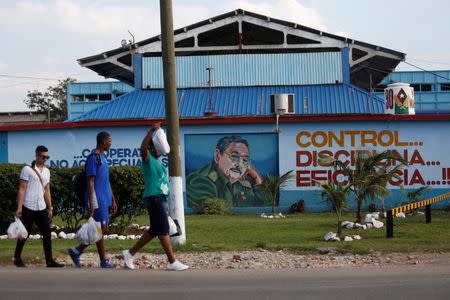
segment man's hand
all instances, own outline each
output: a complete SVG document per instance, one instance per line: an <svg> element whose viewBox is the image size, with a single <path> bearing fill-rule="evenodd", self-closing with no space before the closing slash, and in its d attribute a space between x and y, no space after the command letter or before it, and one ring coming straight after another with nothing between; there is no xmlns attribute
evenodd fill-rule
<svg viewBox="0 0 450 300"><path fill-rule="evenodd" d="M88 213L90 217L92 217L94 213L94 210L93 205L90 205L89 208Z"/></svg>
<svg viewBox="0 0 450 300"><path fill-rule="evenodd" d="M151 129L153 132L159 129L161 125L161 122L158 122L153 124Z"/></svg>
<svg viewBox="0 0 450 300"><path fill-rule="evenodd" d="M20 219L22 215L22 208L20 207L18 208L17 209L15 213L15 216Z"/></svg>
<svg viewBox="0 0 450 300"><path fill-rule="evenodd" d="M51 220L53 216L53 210L54 209L50 208L48 210L48 216L49 220Z"/></svg>
<svg viewBox="0 0 450 300"><path fill-rule="evenodd" d="M247 175L253 179L256 185L260 185L263 182L261 177L254 167L253 166L249 166L247 170Z"/></svg>
<svg viewBox="0 0 450 300"><path fill-rule="evenodd" d="M116 214L118 209L116 200L115 199L114 195L113 194L112 201L112 213L113 215Z"/></svg>

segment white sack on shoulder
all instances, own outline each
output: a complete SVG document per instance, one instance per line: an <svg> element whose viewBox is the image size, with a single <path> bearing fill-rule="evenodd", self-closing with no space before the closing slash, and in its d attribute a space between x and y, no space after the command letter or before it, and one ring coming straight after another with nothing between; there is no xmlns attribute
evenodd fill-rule
<svg viewBox="0 0 450 300"><path fill-rule="evenodd" d="M154 132L152 136L152 140L156 150L157 151L159 155L165 155L169 153L170 151L170 147L165 133L163 129L161 128L160 128Z"/></svg>

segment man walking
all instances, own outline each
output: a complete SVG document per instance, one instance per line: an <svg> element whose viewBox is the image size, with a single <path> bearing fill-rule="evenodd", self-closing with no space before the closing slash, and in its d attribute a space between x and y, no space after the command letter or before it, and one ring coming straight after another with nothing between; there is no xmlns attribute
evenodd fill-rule
<svg viewBox="0 0 450 300"><path fill-rule="evenodd" d="M89 215L95 219L95 221L100 222L102 228L103 234L107 233L109 221L109 208L112 207L112 213L115 214L117 210L116 202L110 185L108 164L104 152L110 149L112 143L112 139L109 133L105 132L100 132L97 136L97 145L95 150L87 157L86 166L87 188L85 195L85 204L88 209ZM67 249L75 267L81 268L80 257L84 250L89 245L81 245ZM113 268L106 259L103 235L102 237L96 244L100 260L100 268Z"/></svg>
<svg viewBox="0 0 450 300"><path fill-rule="evenodd" d="M53 258L52 253L51 236L50 221L53 216L53 210L50 189L50 170L45 166L45 162L49 159L48 150L45 146L39 145L35 150L35 159L31 164L23 167L20 174L20 181L17 199L17 209L15 214L18 219L19 217L30 235L34 223L36 223L40 232L43 236L43 245L46 262L47 267L64 267L64 265L56 262ZM18 267L26 267L21 257L22 251L25 244L26 240L18 240L17 243L14 256L14 264Z"/></svg>

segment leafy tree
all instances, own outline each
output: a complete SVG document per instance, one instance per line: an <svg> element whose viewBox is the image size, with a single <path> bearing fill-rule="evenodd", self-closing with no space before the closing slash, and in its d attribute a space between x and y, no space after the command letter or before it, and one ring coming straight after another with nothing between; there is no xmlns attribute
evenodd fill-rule
<svg viewBox="0 0 450 300"><path fill-rule="evenodd" d="M337 234L341 239L342 235L342 230L341 226L342 220L342 215L343 211L347 208L347 195L349 190L349 186L343 186L339 184L337 185L329 181L328 183L320 185L324 190L321 195L325 199L332 205L335 212L338 220L337 227Z"/></svg>
<svg viewBox="0 0 450 300"><path fill-rule="evenodd" d="M280 189L285 186L290 179L293 178L292 170L291 170L280 176L279 175L275 175L273 176L269 174L267 175L267 179L262 182L261 186L263 190L268 201L269 203L270 201L272 208L272 213L275 213L276 202L278 194Z"/></svg>
<svg viewBox="0 0 450 300"><path fill-rule="evenodd" d="M50 118L58 121L62 121L67 119L67 84L70 82L75 82L76 80L69 77L67 79L61 80L54 86L50 86L43 92L37 90L27 91L27 95L24 101L28 108L39 112L46 113L50 112Z"/></svg>
<svg viewBox="0 0 450 300"><path fill-rule="evenodd" d="M399 172L407 163L398 153L388 150L378 153L374 153L367 151L358 151L355 160L354 171L350 168L349 164L345 163L330 156L321 156L320 161L321 165L330 165L342 170L344 174L348 176L349 189L355 196L357 203L357 211L356 222L361 222L361 209L366 198L372 200L381 198L385 195L391 193L387 186L387 182L393 178L400 178Z"/></svg>

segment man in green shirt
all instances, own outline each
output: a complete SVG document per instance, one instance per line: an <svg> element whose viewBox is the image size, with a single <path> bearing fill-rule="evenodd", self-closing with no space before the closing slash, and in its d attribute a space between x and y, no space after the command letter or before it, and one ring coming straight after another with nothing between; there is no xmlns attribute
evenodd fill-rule
<svg viewBox="0 0 450 300"><path fill-rule="evenodd" d="M220 198L225 200L227 204L233 207L244 207L263 206L268 205L265 201L262 189L258 186L262 183L262 178L255 168L250 164L249 149L248 141L239 136L232 135L221 138L218 142L215 149L213 161L197 171L193 172L187 176L186 182L187 196L187 202L189 207L199 207L203 201L210 198Z"/></svg>

